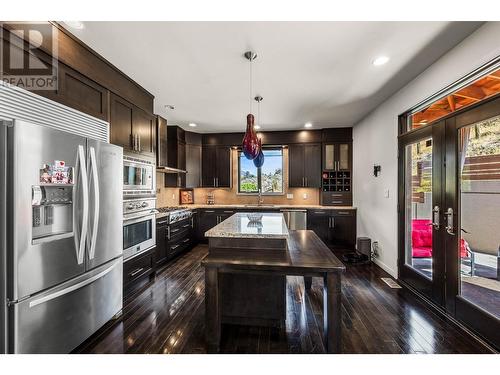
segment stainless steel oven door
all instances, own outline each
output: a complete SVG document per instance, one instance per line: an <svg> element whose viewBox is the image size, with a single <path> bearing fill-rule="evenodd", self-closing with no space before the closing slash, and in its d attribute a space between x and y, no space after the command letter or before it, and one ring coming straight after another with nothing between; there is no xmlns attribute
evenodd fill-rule
<svg viewBox="0 0 500 375"><path fill-rule="evenodd" d="M124 260L147 250L156 245L156 223L155 214L156 210L152 210L145 213L143 212L124 216L123 227L123 256Z"/></svg>
<svg viewBox="0 0 500 375"><path fill-rule="evenodd" d="M123 166L123 188L124 194L138 193L141 194L148 193L155 194L155 165L151 163L137 160L132 160L124 157Z"/></svg>

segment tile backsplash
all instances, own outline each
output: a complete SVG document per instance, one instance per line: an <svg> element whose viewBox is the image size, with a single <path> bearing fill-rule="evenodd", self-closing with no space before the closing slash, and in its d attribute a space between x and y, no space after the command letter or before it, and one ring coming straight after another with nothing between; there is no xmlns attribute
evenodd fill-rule
<svg viewBox="0 0 500 375"><path fill-rule="evenodd" d="M196 204L205 204L208 192L214 193L216 204L252 204L257 203L258 196L254 195L237 194L238 173L237 152L233 149L232 156L232 175L233 181L231 189L197 188L194 189L194 200ZM283 153L284 175L284 182L285 190L283 195L263 196L264 204L301 204L314 205L319 204L320 198L320 189L312 188L288 188L288 151L286 148ZM164 174L157 172L157 207L174 206L179 204L179 188L172 188L164 187ZM292 194L294 198L288 199L286 194Z"/></svg>

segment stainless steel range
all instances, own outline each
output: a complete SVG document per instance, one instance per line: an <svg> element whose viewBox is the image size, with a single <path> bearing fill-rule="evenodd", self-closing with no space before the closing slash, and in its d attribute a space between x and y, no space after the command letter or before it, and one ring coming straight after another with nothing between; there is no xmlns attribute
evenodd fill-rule
<svg viewBox="0 0 500 375"><path fill-rule="evenodd" d="M175 207L164 207L157 209L158 213L156 215L156 219L162 219L167 218L167 221L163 220L161 221L166 223L171 224L187 219L190 219L193 215L192 211L189 208L181 206L177 206Z"/></svg>

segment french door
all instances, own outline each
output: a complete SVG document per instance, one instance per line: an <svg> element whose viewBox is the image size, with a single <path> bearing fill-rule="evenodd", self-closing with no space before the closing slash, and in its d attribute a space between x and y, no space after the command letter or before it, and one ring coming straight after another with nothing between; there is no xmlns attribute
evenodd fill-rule
<svg viewBox="0 0 500 375"><path fill-rule="evenodd" d="M444 188L443 184L444 166L444 154L443 150L445 125L443 121L435 126L422 128L399 138L399 213L399 276L402 280L438 305L443 305L445 297L444 277L445 260L442 225L440 218L444 201Z"/></svg>
<svg viewBox="0 0 500 375"><path fill-rule="evenodd" d="M496 346L500 348L500 98L497 98L457 113L431 125L399 137L399 278L442 309Z"/></svg>

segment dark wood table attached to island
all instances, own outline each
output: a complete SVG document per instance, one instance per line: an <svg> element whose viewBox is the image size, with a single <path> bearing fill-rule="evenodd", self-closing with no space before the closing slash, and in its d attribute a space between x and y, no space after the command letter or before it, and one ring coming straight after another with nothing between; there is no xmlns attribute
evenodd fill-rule
<svg viewBox="0 0 500 375"><path fill-rule="evenodd" d="M236 213L204 234L209 238L209 253L202 261L205 271L206 340L209 352L219 352L222 323L252 325L283 326L286 316L286 275L304 276L306 288L310 287L312 277L321 277L324 281L323 292L324 338L325 348L328 353L340 353L341 346L341 275L345 267L315 233L309 230L289 231L282 213L263 213L260 221L250 221L247 213Z"/></svg>

